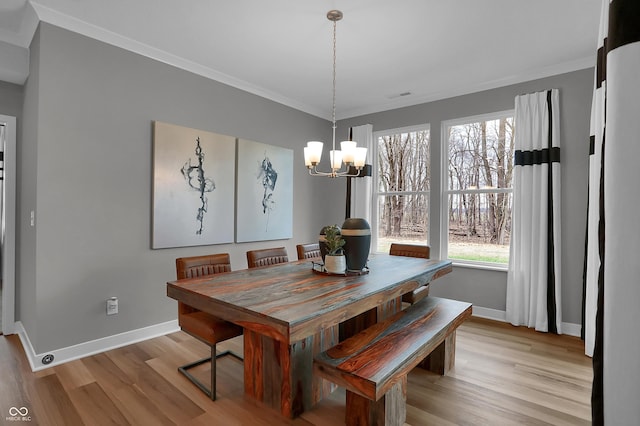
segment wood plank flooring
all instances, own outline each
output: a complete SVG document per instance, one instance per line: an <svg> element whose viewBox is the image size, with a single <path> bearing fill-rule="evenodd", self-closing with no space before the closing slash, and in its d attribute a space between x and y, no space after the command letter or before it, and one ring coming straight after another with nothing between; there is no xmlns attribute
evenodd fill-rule
<svg viewBox="0 0 640 426"><path fill-rule="evenodd" d="M298 425L330 426L344 424L344 391L339 389L312 410L293 420L284 419L274 412L243 397L243 365L232 357L218 359L218 401L212 402L176 370L178 366L207 355L207 347L184 333L178 332L82 359L35 373L31 372L17 336L0 336L0 420L5 421L11 407L27 407L31 425ZM591 359L584 355L583 343L577 338L544 334L498 322L473 318L458 328L455 369L448 376L439 376L417 368L410 373L407 396L407 425L590 425L590 398L592 375ZM229 348L241 353L241 338L219 346L219 350ZM204 366L199 373L205 381L209 370Z"/></svg>

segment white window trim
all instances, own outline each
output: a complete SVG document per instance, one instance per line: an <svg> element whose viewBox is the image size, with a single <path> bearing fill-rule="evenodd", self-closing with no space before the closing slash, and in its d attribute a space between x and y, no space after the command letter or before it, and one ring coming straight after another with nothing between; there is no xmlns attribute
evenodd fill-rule
<svg viewBox="0 0 640 426"><path fill-rule="evenodd" d="M448 135L447 128L453 126L476 122L500 119L501 118L514 117L515 109L501 111L441 121L441 142L440 147L441 151L440 166L441 174L440 209L439 252L441 258L448 258L448 235L449 227L448 196L451 194L462 193L501 193L513 192L512 188L479 189L463 190L448 190ZM508 264L450 259L455 265L473 268L491 270L507 270Z"/></svg>
<svg viewBox="0 0 640 426"><path fill-rule="evenodd" d="M378 197L380 194L378 180L378 166L377 162L378 156L378 139L380 136L400 133L407 133L415 131L422 131L427 130L429 133L429 151L430 159L433 159L432 152L431 126L428 122L423 124L382 130L373 132L372 161L373 168L372 173L372 177L371 206L371 241L371 252L377 252L378 242ZM393 192L393 194L414 194L425 193L429 201L429 210L431 213L431 202L430 195L433 191L417 191L415 192ZM427 236L432 235L431 223L433 222L429 216L429 229L427 229Z"/></svg>

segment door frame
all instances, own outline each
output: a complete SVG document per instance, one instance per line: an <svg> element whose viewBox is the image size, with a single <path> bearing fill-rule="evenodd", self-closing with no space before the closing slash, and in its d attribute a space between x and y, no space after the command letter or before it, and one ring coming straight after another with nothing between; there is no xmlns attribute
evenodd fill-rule
<svg viewBox="0 0 640 426"><path fill-rule="evenodd" d="M3 284L2 293L2 332L6 335L15 333L15 274L16 256L15 252L16 208L16 179L17 173L16 138L17 130L15 117L0 115L0 124L6 125L4 156L3 178L4 182L4 196L2 213L4 217L0 231L4 233L4 255L2 259L2 280Z"/></svg>

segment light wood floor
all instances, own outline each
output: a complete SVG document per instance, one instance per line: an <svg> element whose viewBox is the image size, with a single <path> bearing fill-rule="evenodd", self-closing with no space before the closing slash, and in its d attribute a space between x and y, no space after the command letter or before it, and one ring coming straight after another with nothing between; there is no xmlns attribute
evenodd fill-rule
<svg viewBox="0 0 640 426"><path fill-rule="evenodd" d="M27 407L31 418L30 425L100 425L104 424L133 425L310 425L323 426L344 424L344 393L339 389L332 396L296 420L288 420L243 397L242 364L231 357L218 360L218 401L212 402L176 370L177 366L207 355L207 347L184 333L179 332L82 359L35 373L31 372L17 336L0 336L0 420L5 420L11 407ZM549 335L496 322L473 318L458 329L456 367L449 376L440 376L418 369L410 372L407 400L407 425L590 425L590 394L592 375L591 359L583 355L583 343L577 338ZM241 340L228 344L238 350Z"/></svg>

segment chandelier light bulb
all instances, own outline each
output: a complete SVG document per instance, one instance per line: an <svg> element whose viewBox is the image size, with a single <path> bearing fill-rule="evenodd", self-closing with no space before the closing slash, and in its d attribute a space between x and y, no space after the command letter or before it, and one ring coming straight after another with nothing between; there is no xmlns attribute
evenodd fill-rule
<svg viewBox="0 0 640 426"><path fill-rule="evenodd" d="M339 170L342 166L342 152L339 150L331 150L330 153L331 168L334 170Z"/></svg>
<svg viewBox="0 0 640 426"><path fill-rule="evenodd" d="M305 150L305 154L308 158L304 161L310 165L315 166L320 162L322 154L323 147L323 143L318 141L309 141Z"/></svg>
<svg viewBox="0 0 640 426"><path fill-rule="evenodd" d="M357 143L352 141L343 141L340 143L342 154L343 152L342 159L345 164L350 165L354 163L354 159L356 147L357 147Z"/></svg>
<svg viewBox="0 0 640 426"><path fill-rule="evenodd" d="M366 162L367 148L361 147L356 147L355 149L354 162L354 166L358 169L359 169L363 168Z"/></svg>

